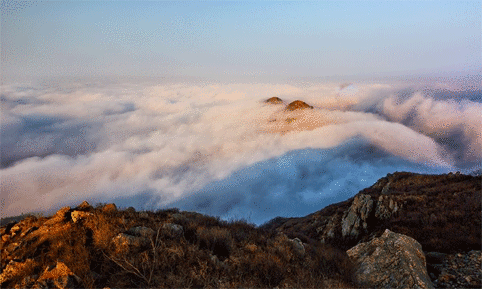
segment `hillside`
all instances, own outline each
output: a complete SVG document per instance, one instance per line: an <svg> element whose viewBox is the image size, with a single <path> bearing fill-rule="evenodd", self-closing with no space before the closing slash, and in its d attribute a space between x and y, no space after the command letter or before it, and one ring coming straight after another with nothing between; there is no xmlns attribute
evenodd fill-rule
<svg viewBox="0 0 482 289"><path fill-rule="evenodd" d="M28 216L1 226L1 266L0 287L74 288L163 287L191 288L250 287L357 288L361 286L389 288L394 284L362 279L368 275L360 273L367 265L360 256L373 254L375 245L378 249L402 246L396 256L386 251L367 264L377 269L370 276L389 273L401 280L403 271L413 266L421 277L404 280L404 286L437 287L481 287L481 176L476 177L458 174L436 175L422 175L410 173L390 174L346 201L329 206L302 218L276 218L260 227L242 221L226 222L214 217L171 209L152 212L138 212L133 208L119 209L113 204L99 204L94 207L85 202L74 208L66 207L50 217ZM413 261L407 266L399 262L387 269L380 269L379 262L393 258Z"/></svg>

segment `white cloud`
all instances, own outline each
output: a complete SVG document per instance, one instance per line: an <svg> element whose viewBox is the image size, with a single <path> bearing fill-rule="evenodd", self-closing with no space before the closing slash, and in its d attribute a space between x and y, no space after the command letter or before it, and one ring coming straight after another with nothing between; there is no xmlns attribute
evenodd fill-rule
<svg viewBox="0 0 482 289"><path fill-rule="evenodd" d="M12 215L28 211L56 209L61 205L75 205L85 199L92 201L115 201L122 205L135 204L140 209L177 205L223 216L251 217L253 221L259 222L278 215L303 215L320 208L329 200L340 200L354 194L383 175L394 170L447 171L465 164L453 160L456 154L467 155L480 162L481 126L480 104L469 101L459 103L433 99L418 92L401 103L395 96L400 85L352 84L341 89L338 84L289 85L281 84L188 84L184 83L144 85L123 83L101 87L82 86L24 90L13 87L4 90L2 101L2 149L1 190L5 203L4 214ZM285 112L282 106L266 104L262 101L276 95L288 102L300 98L316 107L312 110ZM462 133L461 145L449 153L438 137L448 137ZM293 122L287 123L286 118L295 118Z"/></svg>

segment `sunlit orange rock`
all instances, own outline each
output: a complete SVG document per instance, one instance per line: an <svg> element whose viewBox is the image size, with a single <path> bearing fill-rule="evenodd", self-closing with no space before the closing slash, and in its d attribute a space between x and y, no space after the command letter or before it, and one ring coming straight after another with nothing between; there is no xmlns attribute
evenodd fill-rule
<svg viewBox="0 0 482 289"><path fill-rule="evenodd" d="M292 102L286 107L286 111L287 110L291 111L299 109L304 109L308 108L313 109L313 106L311 106L304 102L299 100L296 100Z"/></svg>
<svg viewBox="0 0 482 289"><path fill-rule="evenodd" d="M272 97L270 98L265 101L266 103L275 104L281 104L283 103L282 99L281 99L278 97Z"/></svg>

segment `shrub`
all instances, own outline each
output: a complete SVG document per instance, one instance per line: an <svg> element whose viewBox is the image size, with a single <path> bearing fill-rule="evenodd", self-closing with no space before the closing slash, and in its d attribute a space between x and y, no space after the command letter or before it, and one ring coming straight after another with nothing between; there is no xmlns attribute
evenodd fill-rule
<svg viewBox="0 0 482 289"><path fill-rule="evenodd" d="M197 229L197 233L199 245L201 249L208 249L222 261L227 258L230 254L233 246L233 239L230 233L227 229L216 226L211 228L201 227Z"/></svg>

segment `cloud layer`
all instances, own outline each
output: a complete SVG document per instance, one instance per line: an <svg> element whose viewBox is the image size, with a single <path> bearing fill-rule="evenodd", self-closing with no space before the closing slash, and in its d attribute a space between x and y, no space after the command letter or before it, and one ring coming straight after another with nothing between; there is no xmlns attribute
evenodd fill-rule
<svg viewBox="0 0 482 289"><path fill-rule="evenodd" d="M341 86L337 83L285 84L255 84L114 82L107 85L90 85L81 82L28 86L15 84L2 86L1 143L1 186L3 211L6 216L32 211L51 211L63 205L74 205L84 200L92 202L115 202L122 206L133 206L139 209L155 209L173 206L231 218L246 218L259 224L276 216L296 216L305 215L333 202L346 199L387 173L399 170L434 173L478 168L482 157L482 109L480 88L458 89L433 83L429 85L360 83ZM314 106L313 110L289 113L283 111L283 106L265 104L263 100L276 95L287 102L300 99ZM444 97L441 91L451 92Z"/></svg>

